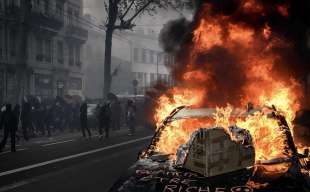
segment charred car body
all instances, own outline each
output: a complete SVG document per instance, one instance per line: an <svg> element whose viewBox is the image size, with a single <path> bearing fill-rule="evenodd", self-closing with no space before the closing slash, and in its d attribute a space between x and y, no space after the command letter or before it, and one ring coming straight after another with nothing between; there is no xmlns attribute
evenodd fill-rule
<svg viewBox="0 0 310 192"><path fill-rule="evenodd" d="M267 191L277 191L280 187L282 191L289 191L294 188L294 191L305 191L309 185L308 177L303 174L308 171L309 166L307 150L304 154L299 154L295 145L288 125L284 117L273 108L271 107L266 114L266 117L276 119L283 135L285 138L285 149L283 152L287 156L284 158L277 158L260 161L255 160L255 150L252 138L248 130L232 125L227 128L215 126L207 127L201 127L192 133L189 140L185 143L180 145L175 154L164 154L159 151L157 146L162 134L170 123L175 121L187 119L206 118L211 118L216 113L215 109L204 108L196 109L182 106L173 110L169 116L160 124L149 146L139 154L139 160L129 170L127 175L123 177L112 187L110 191L149 191L180 192L185 191L189 192L204 191L253 191L254 182L276 182L282 179L288 179L295 182L285 183L289 185L286 190L283 185L270 185ZM263 109L246 111L236 109L231 114L232 117L245 118ZM271 175L263 173L266 167L276 167L282 164L288 165L288 169L284 171L275 172ZM174 159L170 157L174 155Z"/></svg>

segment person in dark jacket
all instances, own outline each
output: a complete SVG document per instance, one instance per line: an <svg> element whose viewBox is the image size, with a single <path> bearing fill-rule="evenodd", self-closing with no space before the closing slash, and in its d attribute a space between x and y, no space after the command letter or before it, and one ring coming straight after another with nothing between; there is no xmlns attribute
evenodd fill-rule
<svg viewBox="0 0 310 192"><path fill-rule="evenodd" d="M24 100L22 106L21 116L21 120L23 135L24 139L27 141L29 140L28 135L28 131L30 128L32 123L31 118L31 107L30 103L26 100Z"/></svg>
<svg viewBox="0 0 310 192"><path fill-rule="evenodd" d="M111 112L110 103L106 103L100 108L99 117L99 130L100 138L103 138L103 128L105 132L105 137L108 138L109 138L110 127L111 123Z"/></svg>
<svg viewBox="0 0 310 192"><path fill-rule="evenodd" d="M81 105L80 112L80 118L81 130L84 138L86 138L85 129L86 129L89 135L89 139L91 137L91 133L89 127L88 129L87 116L87 103L85 102Z"/></svg>
<svg viewBox="0 0 310 192"><path fill-rule="evenodd" d="M1 152L6 145L9 134L11 137L11 152L16 152L15 143L16 132L18 127L19 119L19 106L16 106L13 112L11 104L7 104L6 106L6 110L3 115L2 117L1 124L1 128L4 127L4 136L2 141L0 145L0 150Z"/></svg>

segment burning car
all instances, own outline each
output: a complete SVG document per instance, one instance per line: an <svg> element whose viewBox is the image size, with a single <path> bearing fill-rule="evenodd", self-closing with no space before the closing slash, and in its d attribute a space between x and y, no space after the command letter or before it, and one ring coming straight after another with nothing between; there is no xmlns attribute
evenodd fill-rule
<svg viewBox="0 0 310 192"><path fill-rule="evenodd" d="M196 108L182 106L173 110L159 125L155 134L150 144L146 150L142 151L136 164L131 167L127 175L121 179L112 187L111 191L163 191L167 192L180 191L216 191L220 189L223 191L253 191L253 185L259 181L272 182L276 179L287 177L287 175L293 175L300 180L302 184L298 186L298 191L301 191L305 184L301 169L308 168L305 164L301 165L300 158L307 158L307 154L302 155L298 153L289 128L285 118L274 108L265 108L247 111L230 107L224 109ZM260 147L264 139L251 135L251 128L240 127L241 123L257 116L261 115L272 121L276 121L278 125L274 127L279 133L278 139L282 142L281 146L283 150L277 154L269 154L270 160L262 157L267 157L267 153L261 154L263 150ZM169 135L175 138L165 139ZM275 146L268 146L272 149ZM280 145L278 142L273 144Z"/></svg>

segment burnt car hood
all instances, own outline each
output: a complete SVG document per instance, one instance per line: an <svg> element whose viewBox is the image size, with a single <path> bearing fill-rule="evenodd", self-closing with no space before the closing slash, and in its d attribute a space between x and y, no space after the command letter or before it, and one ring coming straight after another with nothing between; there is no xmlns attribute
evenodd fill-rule
<svg viewBox="0 0 310 192"><path fill-rule="evenodd" d="M173 167L171 161L164 155L155 155L148 158L138 160L134 165L130 167L126 173L119 179L114 184L109 190L109 192L297 192L295 191L302 192L307 191L304 187L294 180L284 177L272 182L268 183L262 188L253 189L251 186L247 185L249 180L254 178L252 178L253 169L244 169L218 176L208 178L201 175L185 169L178 169Z"/></svg>
<svg viewBox="0 0 310 192"><path fill-rule="evenodd" d="M128 169L127 173L123 176L114 184L110 190L110 192L177 192L198 192L219 191L221 188L221 191L252 191L252 188L245 186L252 174L253 169L245 169L215 177L208 178L188 170L174 168L171 161L165 155L155 155L148 158L138 160L133 166Z"/></svg>

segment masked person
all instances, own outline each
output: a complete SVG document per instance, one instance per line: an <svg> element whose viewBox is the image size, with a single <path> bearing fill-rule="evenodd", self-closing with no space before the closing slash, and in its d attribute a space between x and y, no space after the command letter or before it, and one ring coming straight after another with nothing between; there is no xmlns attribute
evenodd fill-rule
<svg viewBox="0 0 310 192"><path fill-rule="evenodd" d="M87 118L87 103L85 102L81 105L80 112L80 118L81 130L84 138L86 138L85 129L86 129L89 135L89 138L91 138L91 133L88 127Z"/></svg>
<svg viewBox="0 0 310 192"><path fill-rule="evenodd" d="M11 137L11 152L16 152L15 143L16 132L18 127L19 117L19 106L16 106L13 112L11 104L7 104L6 107L6 109L3 115L2 116L1 125L1 129L3 126L4 130L4 137L0 145L0 151L2 151L6 144L9 134Z"/></svg>

